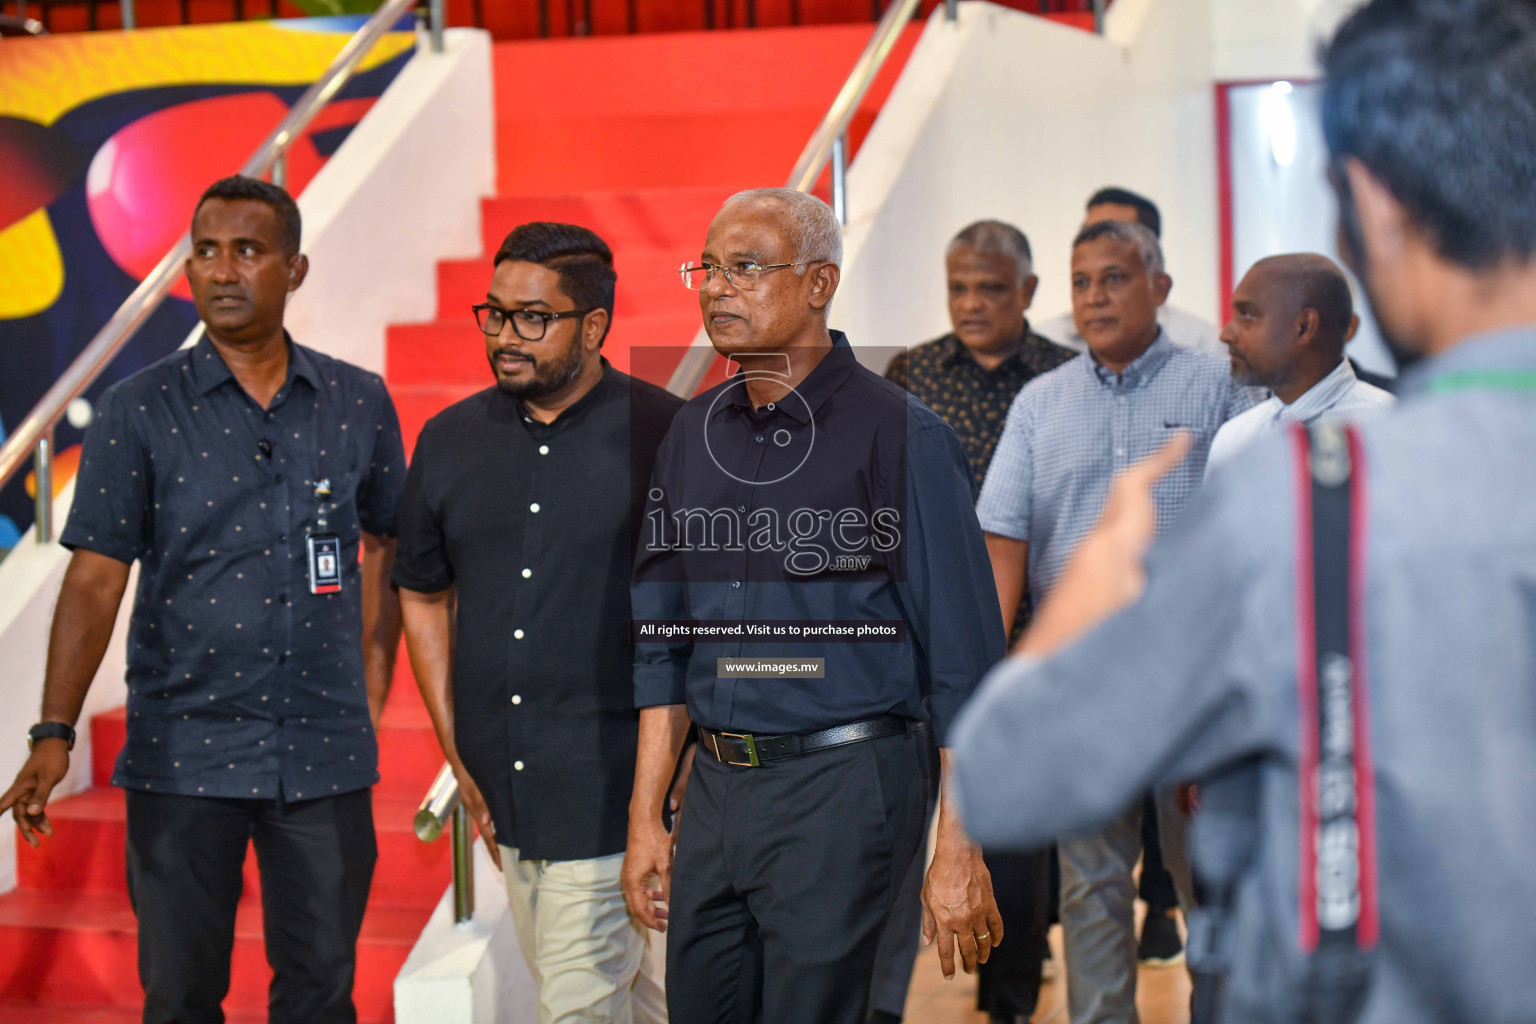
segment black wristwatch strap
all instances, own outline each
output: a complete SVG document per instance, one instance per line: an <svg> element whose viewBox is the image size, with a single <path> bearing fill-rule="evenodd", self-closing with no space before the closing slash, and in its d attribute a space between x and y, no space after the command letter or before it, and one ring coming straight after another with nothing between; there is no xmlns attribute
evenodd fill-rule
<svg viewBox="0 0 1536 1024"><path fill-rule="evenodd" d="M65 739L71 751L74 747L76 739L76 732L74 728L62 722L44 721L32 726L28 733L29 750L33 747L37 740L49 738Z"/></svg>

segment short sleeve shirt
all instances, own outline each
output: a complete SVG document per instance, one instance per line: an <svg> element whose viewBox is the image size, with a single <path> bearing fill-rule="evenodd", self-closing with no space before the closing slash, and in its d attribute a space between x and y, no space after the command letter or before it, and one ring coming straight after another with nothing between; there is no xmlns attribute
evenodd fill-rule
<svg viewBox="0 0 1536 1024"><path fill-rule="evenodd" d="M398 420L380 377L290 342L287 378L265 410L249 397L206 337L106 390L85 439L73 505L60 542L141 567L128 640L128 738L112 776L113 784L137 790L199 796L306 800L371 786L378 778L362 665L360 534L392 536L405 467ZM340 542L342 587L337 593L311 594L308 575L308 536L333 532ZM322 532L316 481L329 480Z"/></svg>
<svg viewBox="0 0 1536 1024"><path fill-rule="evenodd" d="M1256 403L1263 393L1234 385L1226 360L1177 346L1162 331L1152 345L1118 376L1089 356L1076 359L1030 382L1014 400L976 508L984 531L1028 543L1029 590L1038 597L1047 594L1078 544L1097 520L1115 475L1151 454L1182 430L1193 435L1190 453L1154 489L1160 531L1168 527L1200 485L1211 442L1222 423Z"/></svg>

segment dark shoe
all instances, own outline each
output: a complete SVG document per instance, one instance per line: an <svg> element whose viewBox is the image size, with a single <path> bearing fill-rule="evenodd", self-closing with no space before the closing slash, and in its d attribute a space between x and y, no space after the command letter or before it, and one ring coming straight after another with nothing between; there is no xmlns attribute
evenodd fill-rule
<svg viewBox="0 0 1536 1024"><path fill-rule="evenodd" d="M1148 914L1144 922L1139 944L1138 957L1141 964L1152 967L1165 967L1182 963L1184 959L1184 948L1175 918L1162 913Z"/></svg>

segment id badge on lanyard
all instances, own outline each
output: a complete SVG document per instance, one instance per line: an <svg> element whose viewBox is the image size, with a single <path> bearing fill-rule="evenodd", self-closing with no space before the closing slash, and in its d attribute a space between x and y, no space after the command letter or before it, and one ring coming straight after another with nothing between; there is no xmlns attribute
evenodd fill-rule
<svg viewBox="0 0 1536 1024"><path fill-rule="evenodd" d="M332 495L329 479L321 479L316 483L314 491L319 507L315 530L307 538L309 589L312 594L326 594L339 592L342 588L341 553L339 538L328 530L325 512L325 501Z"/></svg>

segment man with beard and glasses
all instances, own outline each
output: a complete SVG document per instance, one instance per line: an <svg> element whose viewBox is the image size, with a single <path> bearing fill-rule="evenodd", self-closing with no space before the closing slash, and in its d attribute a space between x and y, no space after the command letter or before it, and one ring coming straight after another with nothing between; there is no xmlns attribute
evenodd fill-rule
<svg viewBox="0 0 1536 1024"><path fill-rule="evenodd" d="M1361 421L1392 408L1393 395L1359 379L1343 351L1358 325L1348 281L1339 267L1325 256L1304 253L1271 257L1257 262L1241 280L1231 299L1233 315L1221 333L1229 350L1234 382L1269 389L1272 397L1224 424L1212 442L1206 473L1226 462L1260 436L1289 423L1311 424L1325 417Z"/></svg>
<svg viewBox="0 0 1536 1024"><path fill-rule="evenodd" d="M682 401L614 369L600 353L612 319L616 280L610 248L591 230L568 224L529 223L512 230L496 254L486 302L473 307L496 384L429 419L418 440L402 499L400 548L393 578L400 590L409 659L465 806L503 872L519 942L538 987L539 1021L595 1024L665 1021L661 956L647 950L647 932L629 917L619 882L638 735L631 676L629 570L638 520L656 448Z"/></svg>
<svg viewBox="0 0 1536 1024"><path fill-rule="evenodd" d="M1536 3L1531 0L1371 0L1349 17L1323 51L1322 123L1340 210L1341 247L1405 373L1395 410L1363 424L1267 437L1216 473L1186 514L1154 545L1153 484L1180 449L1127 473L1011 660L993 673L956 725L955 771L966 824L981 842L1026 846L1104 823L1147 786L1201 779L1191 850L1201 878L1226 909L1214 955L1194 965L1213 982L1225 973L1225 995L1198 1009L1221 1021L1422 1024L1536 1021L1536 880L1529 857L1536 844L1536 491L1536 277Z"/></svg>

